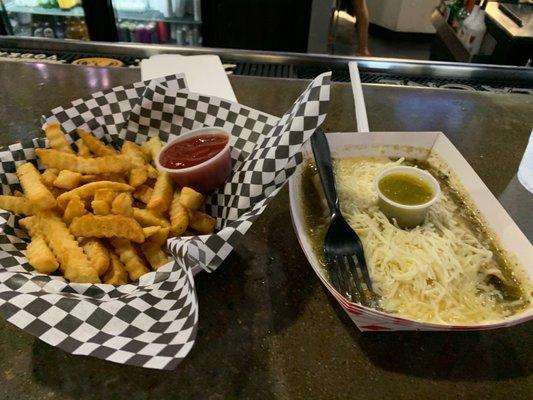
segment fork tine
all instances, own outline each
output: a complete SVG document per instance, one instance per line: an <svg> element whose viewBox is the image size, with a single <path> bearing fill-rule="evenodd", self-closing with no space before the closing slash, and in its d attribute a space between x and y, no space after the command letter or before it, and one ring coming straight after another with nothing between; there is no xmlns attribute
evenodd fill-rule
<svg viewBox="0 0 533 400"><path fill-rule="evenodd" d="M364 255L360 257L358 255L357 257L364 280L369 290L369 291L373 293L372 282L369 275L368 269Z"/></svg>
<svg viewBox="0 0 533 400"><path fill-rule="evenodd" d="M361 300L365 299L364 298L364 293L362 287L360 283L359 276L357 270L356 265L352 257L351 256L347 256L348 266L349 264L351 274Z"/></svg>
<svg viewBox="0 0 533 400"><path fill-rule="evenodd" d="M344 263L343 256L338 256L336 257L341 273L342 279L344 282L344 287L345 297L346 297L351 301L353 297L351 291L350 279L348 273L345 262Z"/></svg>
<svg viewBox="0 0 533 400"><path fill-rule="evenodd" d="M326 262L329 276L334 287L338 292L342 292L340 287L338 269L336 264L326 253Z"/></svg>

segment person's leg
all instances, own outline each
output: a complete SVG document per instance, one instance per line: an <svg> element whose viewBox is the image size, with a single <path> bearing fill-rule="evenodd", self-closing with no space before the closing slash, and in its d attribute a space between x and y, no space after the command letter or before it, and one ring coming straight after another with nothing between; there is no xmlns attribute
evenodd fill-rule
<svg viewBox="0 0 533 400"><path fill-rule="evenodd" d="M369 18L369 14L366 2L366 0L354 0L354 4L357 28L359 41L358 46L358 50L356 54L362 56L370 56L370 52L368 46L368 38Z"/></svg>

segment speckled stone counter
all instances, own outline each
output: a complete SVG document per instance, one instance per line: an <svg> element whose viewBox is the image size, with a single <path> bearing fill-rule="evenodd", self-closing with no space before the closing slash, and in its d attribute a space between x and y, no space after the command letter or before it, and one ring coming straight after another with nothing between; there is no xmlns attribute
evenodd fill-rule
<svg viewBox="0 0 533 400"><path fill-rule="evenodd" d="M533 323L490 332L427 333L421 332L385 333L360 333L331 296L325 291L304 257L292 229L288 204L288 193L286 188L268 207L236 249L216 272L197 274L196 283L200 306L200 320L196 344L185 361L173 371L155 371L119 365L93 358L70 355L39 341L0 319L0 399L213 399L240 398L263 399L322 399L339 398L378 399L527 399L533 391ZM533 96L528 96L367 85L364 89L371 129L375 131L408 130L444 131L515 219L529 239L533 240L533 196L521 188L515 175L533 124ZM0 145L39 135L39 118L44 111L95 91L139 80L139 71L132 69L102 69L67 66L0 62ZM264 78L232 77L231 82L241 103L279 116L305 87L307 82ZM333 84L329 114L324 126L327 131L353 131L355 127L352 94L348 84Z"/></svg>

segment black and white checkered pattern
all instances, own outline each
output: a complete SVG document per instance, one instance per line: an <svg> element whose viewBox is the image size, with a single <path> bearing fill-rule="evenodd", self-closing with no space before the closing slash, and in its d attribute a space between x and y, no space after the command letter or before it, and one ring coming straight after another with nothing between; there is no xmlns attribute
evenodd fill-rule
<svg viewBox="0 0 533 400"><path fill-rule="evenodd" d="M286 114L280 119L229 101L187 92L184 76L173 76L111 89L74 102L67 108L57 107L46 117L46 121L59 120L70 142L77 140L76 127L90 130L105 141L118 145L124 138L140 143L157 134L165 141L189 130L204 126L219 126L232 133L233 174L229 181L208 199L206 211L217 218L217 234L169 240L168 245L176 261L141 277L138 283L120 286L67 283L61 276L49 276L36 273L27 262L24 252L29 238L17 225L18 217L0 210L0 286L0 314L10 322L42 340L73 354L89 355L116 362L157 369L173 369L187 354L194 344L198 319L198 307L191 267L199 265L209 272L217 268L294 171L301 159L301 147L325 118L329 95L330 74L323 74L314 80ZM41 138L25 143L15 144L0 152L0 183L3 195L20 189L15 172L17 165L27 161L37 162L34 149L47 146L46 140Z"/></svg>

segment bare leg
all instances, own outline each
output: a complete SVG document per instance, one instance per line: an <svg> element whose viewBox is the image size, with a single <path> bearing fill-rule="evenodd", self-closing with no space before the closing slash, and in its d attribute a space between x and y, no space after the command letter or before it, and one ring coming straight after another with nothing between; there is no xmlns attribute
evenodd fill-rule
<svg viewBox="0 0 533 400"><path fill-rule="evenodd" d="M366 0L354 0L354 6L356 18L356 22L358 33L359 40L359 44L358 49L356 54L360 56L371 56L368 46L369 13L366 2Z"/></svg>

